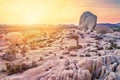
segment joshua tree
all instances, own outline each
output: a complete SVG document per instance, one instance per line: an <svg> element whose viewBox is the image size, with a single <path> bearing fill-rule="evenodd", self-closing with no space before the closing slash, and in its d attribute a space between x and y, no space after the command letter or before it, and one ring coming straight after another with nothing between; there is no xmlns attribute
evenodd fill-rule
<svg viewBox="0 0 120 80"><path fill-rule="evenodd" d="M74 38L76 41L77 47L79 44L79 36L77 35L75 35Z"/></svg>
<svg viewBox="0 0 120 80"><path fill-rule="evenodd" d="M67 37L69 38L77 40L76 41L76 45L79 46L79 36L75 34L71 34Z"/></svg>
<svg viewBox="0 0 120 80"><path fill-rule="evenodd" d="M73 39L77 40L76 41L76 46L71 46L70 45L69 50L79 49L83 47L80 45L79 44L79 36L75 34L72 34L68 36L68 38Z"/></svg>

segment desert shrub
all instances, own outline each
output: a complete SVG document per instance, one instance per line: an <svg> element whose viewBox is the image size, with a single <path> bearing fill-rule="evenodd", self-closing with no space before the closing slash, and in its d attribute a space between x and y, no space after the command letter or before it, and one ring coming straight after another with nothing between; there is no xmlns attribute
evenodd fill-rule
<svg viewBox="0 0 120 80"><path fill-rule="evenodd" d="M95 38L94 36L95 40L102 40L104 38L100 36L95 36Z"/></svg>
<svg viewBox="0 0 120 80"><path fill-rule="evenodd" d="M60 59L64 59L64 56L59 56Z"/></svg>
<svg viewBox="0 0 120 80"><path fill-rule="evenodd" d="M54 39L50 39L46 42L49 43L55 42L54 41Z"/></svg>
<svg viewBox="0 0 120 80"><path fill-rule="evenodd" d="M33 43L29 43L31 44L29 45L32 50L33 50L37 49L38 45L39 44L35 42L31 42Z"/></svg>
<svg viewBox="0 0 120 80"><path fill-rule="evenodd" d="M34 61L30 64L21 63L17 64L19 63L15 64L11 63L6 63L6 71L8 75L10 75L23 72L31 68L33 68L37 66L37 63Z"/></svg>
<svg viewBox="0 0 120 80"><path fill-rule="evenodd" d="M6 71L8 75L10 75L18 73L23 72L23 70L27 70L28 68L28 66L24 64L18 64L6 63Z"/></svg>
<svg viewBox="0 0 120 80"><path fill-rule="evenodd" d="M43 57L40 57L38 61L43 61L44 60Z"/></svg>
<svg viewBox="0 0 120 80"><path fill-rule="evenodd" d="M28 49L25 45L23 46L22 46L20 54L21 52L22 56L25 56L25 54L28 50Z"/></svg>
<svg viewBox="0 0 120 80"><path fill-rule="evenodd" d="M71 52L71 50L81 49L83 47L80 45L76 45L78 46L71 46L68 48Z"/></svg>
<svg viewBox="0 0 120 80"><path fill-rule="evenodd" d="M43 48L47 45L46 44L42 43L44 44L40 43L42 44L39 44L39 48Z"/></svg>
<svg viewBox="0 0 120 80"><path fill-rule="evenodd" d="M65 51L61 54L66 55L71 53L69 51Z"/></svg>
<svg viewBox="0 0 120 80"><path fill-rule="evenodd" d="M0 51L1 52L2 52L1 48Z"/></svg>
<svg viewBox="0 0 120 80"><path fill-rule="evenodd" d="M85 56L87 57L91 57L90 53L86 53Z"/></svg>
<svg viewBox="0 0 120 80"><path fill-rule="evenodd" d="M106 49L110 50L115 49L117 48L117 44L115 43L113 43L115 42L111 40L109 41L111 45Z"/></svg>
<svg viewBox="0 0 120 80"><path fill-rule="evenodd" d="M3 61L4 60L12 61L16 59L16 54L17 50L14 48L9 48L9 49L5 51L5 53L2 57Z"/></svg>

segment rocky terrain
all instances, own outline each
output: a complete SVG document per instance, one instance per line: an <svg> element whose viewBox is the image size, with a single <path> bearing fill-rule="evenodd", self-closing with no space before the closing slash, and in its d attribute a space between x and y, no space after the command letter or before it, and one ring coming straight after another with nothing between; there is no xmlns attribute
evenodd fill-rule
<svg viewBox="0 0 120 80"><path fill-rule="evenodd" d="M93 80L97 79L104 80L119 80L120 78L120 59L119 55L120 43L120 33L118 32L103 34L98 34L95 32L85 33L87 32L81 32L79 33L77 29L71 29L69 30L62 30L64 31L60 33L57 35L61 37L60 38L55 40L50 46L42 48L40 48L36 50L30 50L27 52L25 57L22 57L22 56L18 54L17 57L18 58L11 62L17 64L23 63L30 64L34 61L35 64L36 62L36 66L33 68L31 68L21 73L13 74L2 79L3 80ZM1 70L4 69L5 65L4 66L5 61L1 61ZM77 46L76 39L73 38L77 36L78 38L78 40L79 42ZM68 37L71 36L72 36L72 38Z"/></svg>
<svg viewBox="0 0 120 80"><path fill-rule="evenodd" d="M17 44L17 39L16 37L16 42L12 43L12 46L9 42L9 46L5 47L0 47L0 80L120 80L120 32L106 31L110 29L106 29L108 28L102 29L98 28L99 32L93 30L96 24L96 20L95 19L95 23L86 23L91 26L86 30L85 31L81 31L77 28L64 29L56 31L51 34L46 34L39 36L35 34L34 38L33 35L29 36L29 40L32 37L32 39L28 41L28 36L24 39L27 40L25 44ZM89 18L87 18L82 21L88 19L89 22ZM86 28L85 27L82 25L82 28ZM90 24L94 25L92 27ZM93 32L91 32L91 28ZM10 39L11 41L12 42L12 39ZM90 27L90 31L89 30Z"/></svg>

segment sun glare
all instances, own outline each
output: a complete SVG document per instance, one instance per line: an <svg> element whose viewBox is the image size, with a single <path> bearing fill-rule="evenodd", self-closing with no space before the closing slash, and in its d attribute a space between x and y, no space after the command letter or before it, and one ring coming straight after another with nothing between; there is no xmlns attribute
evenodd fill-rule
<svg viewBox="0 0 120 80"><path fill-rule="evenodd" d="M38 22L38 18L39 16L35 13L26 13L28 14L24 15L25 17L24 18L25 24L36 24Z"/></svg>

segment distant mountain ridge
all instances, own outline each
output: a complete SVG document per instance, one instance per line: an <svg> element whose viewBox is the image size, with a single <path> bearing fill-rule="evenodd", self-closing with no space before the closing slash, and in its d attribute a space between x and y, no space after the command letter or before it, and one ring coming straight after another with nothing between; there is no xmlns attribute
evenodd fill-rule
<svg viewBox="0 0 120 80"><path fill-rule="evenodd" d="M110 27L120 27L120 23L113 24L111 23L98 23L97 26L101 26L105 27L103 26Z"/></svg>
<svg viewBox="0 0 120 80"><path fill-rule="evenodd" d="M117 23L118 26L120 26L120 23Z"/></svg>
<svg viewBox="0 0 120 80"><path fill-rule="evenodd" d="M111 23L98 23L97 26L102 26L100 27L104 26L103 27L105 26L108 27L120 27L120 23L113 24ZM20 24L16 25L10 25L4 24L0 24L0 27L5 27L18 26L29 26L31 25L18 25ZM55 26L67 26L67 27L70 26L77 26L79 25L71 24L59 24ZM52 26L50 25L44 24L45 25L41 24L39 24L37 25L33 25L31 26L36 26L40 25L38 26ZM52 25L53 26L54 26L56 25Z"/></svg>

